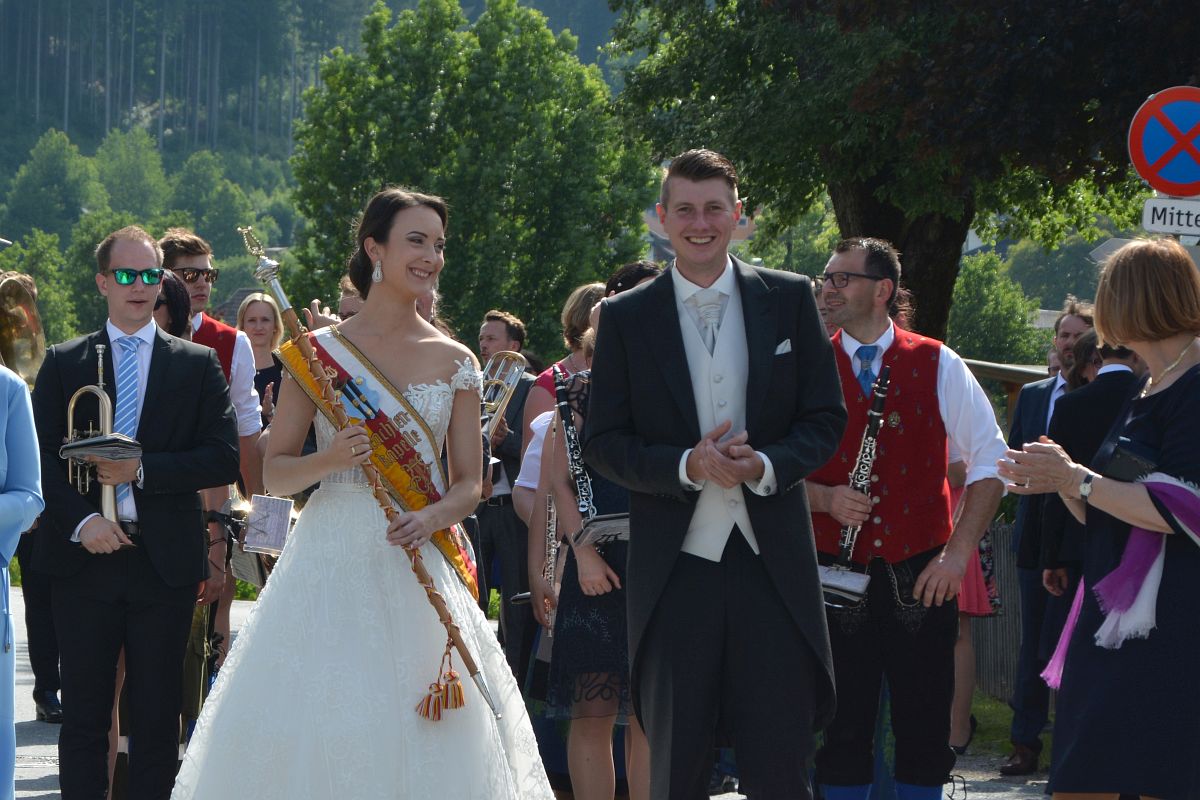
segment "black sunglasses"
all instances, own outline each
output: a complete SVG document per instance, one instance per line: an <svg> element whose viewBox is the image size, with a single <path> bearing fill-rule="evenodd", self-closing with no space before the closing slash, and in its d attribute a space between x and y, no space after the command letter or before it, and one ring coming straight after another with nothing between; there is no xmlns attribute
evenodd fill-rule
<svg viewBox="0 0 1200 800"><path fill-rule="evenodd" d="M845 288L848 284L851 277L857 277L869 279L875 281L884 280L886 276L879 276L863 273L843 271L827 272L822 275L822 284L826 281L832 282L833 286L838 289Z"/></svg>
<svg viewBox="0 0 1200 800"><path fill-rule="evenodd" d="M207 283L212 284L216 282L218 278L219 272L218 268L203 269L191 268L172 269L185 283L190 284L194 283L202 276Z"/></svg>
<svg viewBox="0 0 1200 800"><path fill-rule="evenodd" d="M140 270L129 268L115 268L110 270L117 284L125 286L132 285L140 274L144 285L156 285L160 283L164 272L163 268L157 267Z"/></svg>

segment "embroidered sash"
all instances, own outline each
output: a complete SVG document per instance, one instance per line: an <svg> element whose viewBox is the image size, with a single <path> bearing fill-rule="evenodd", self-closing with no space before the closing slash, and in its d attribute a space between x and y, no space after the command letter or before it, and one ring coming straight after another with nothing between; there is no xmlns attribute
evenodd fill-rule
<svg viewBox="0 0 1200 800"><path fill-rule="evenodd" d="M415 511L439 500L446 490L447 482L435 437L425 421L404 395L389 383L336 328L327 327L307 335L333 386L337 397L352 423L368 429L372 448L371 461L379 473L384 487L403 511ZM450 528L436 532L431 540L473 596L478 598L477 568L464 530L457 524ZM322 399L320 387L298 347L291 342L285 342L278 351L284 366L330 422L336 426L335 416Z"/></svg>

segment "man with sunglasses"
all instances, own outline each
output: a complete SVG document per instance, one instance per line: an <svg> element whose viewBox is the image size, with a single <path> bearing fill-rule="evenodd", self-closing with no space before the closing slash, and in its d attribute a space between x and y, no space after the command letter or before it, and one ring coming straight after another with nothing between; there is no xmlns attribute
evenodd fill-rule
<svg viewBox="0 0 1200 800"><path fill-rule="evenodd" d="M993 516L1003 490L995 465L1006 449L988 399L960 357L938 341L898 328L892 320L901 273L898 253L888 242L860 237L839 243L824 272L822 294L828 324L841 328L832 339L849 420L836 455L806 481L821 562L830 565L838 553L841 526L862 525L852 561L872 578L862 603L826 608L834 662L838 708L817 758L817 776L827 800L867 800L873 783L874 741L882 678L888 680L896 745L895 778L899 800L939 800L956 758L949 746L950 713L954 684L954 648L957 635L957 595L971 554ZM866 425L872 385L884 366L891 367L869 496L849 489L847 476L855 462ZM967 486L958 523L953 525L947 481L947 443L952 441L967 463Z"/></svg>
<svg viewBox="0 0 1200 800"><path fill-rule="evenodd" d="M234 480L238 462L236 426L225 380L213 351L165 334L152 319L163 271L158 243L143 230L133 226L111 233L98 247L96 285L108 304L108 321L100 331L50 348L36 381L33 398L47 508L36 535L34 565L53 577L52 606L60 646L64 719L59 741L60 779L63 798L101 798L108 790L107 749L119 653L124 649L134 751L130 760L129 797L164 799L170 794L176 767L183 656L199 586L208 578L205 532L199 490ZM135 437L142 447L142 458L119 461L95 459L91 487L82 495L68 479L67 466L57 452L72 430L100 429L99 407L93 395L83 395L70 422L66 410L77 389L97 383L97 358L101 359L105 392L113 403L113 431ZM115 487L118 522L100 515L101 484Z"/></svg>

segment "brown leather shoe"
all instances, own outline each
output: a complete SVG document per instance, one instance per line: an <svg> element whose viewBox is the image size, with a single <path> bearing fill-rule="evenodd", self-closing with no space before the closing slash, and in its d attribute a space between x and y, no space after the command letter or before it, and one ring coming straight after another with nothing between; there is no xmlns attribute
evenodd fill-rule
<svg viewBox="0 0 1200 800"><path fill-rule="evenodd" d="M1026 745L1013 743L1014 750L1006 762L999 769L1000 774L1006 776L1021 776L1033 774L1038 771L1039 752Z"/></svg>

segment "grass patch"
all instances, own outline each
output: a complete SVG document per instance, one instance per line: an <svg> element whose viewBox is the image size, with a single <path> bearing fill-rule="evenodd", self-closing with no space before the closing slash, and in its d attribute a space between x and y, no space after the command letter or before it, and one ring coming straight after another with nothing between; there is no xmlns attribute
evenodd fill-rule
<svg viewBox="0 0 1200 800"><path fill-rule="evenodd" d="M1013 713L1007 703L988 696L976 689L972 705L972 711L978 722L978 728L969 750L970 754L1006 757L1011 753L1010 733ZM1053 735L1051 730L1042 735L1043 747L1040 763L1045 766L1050 763Z"/></svg>

